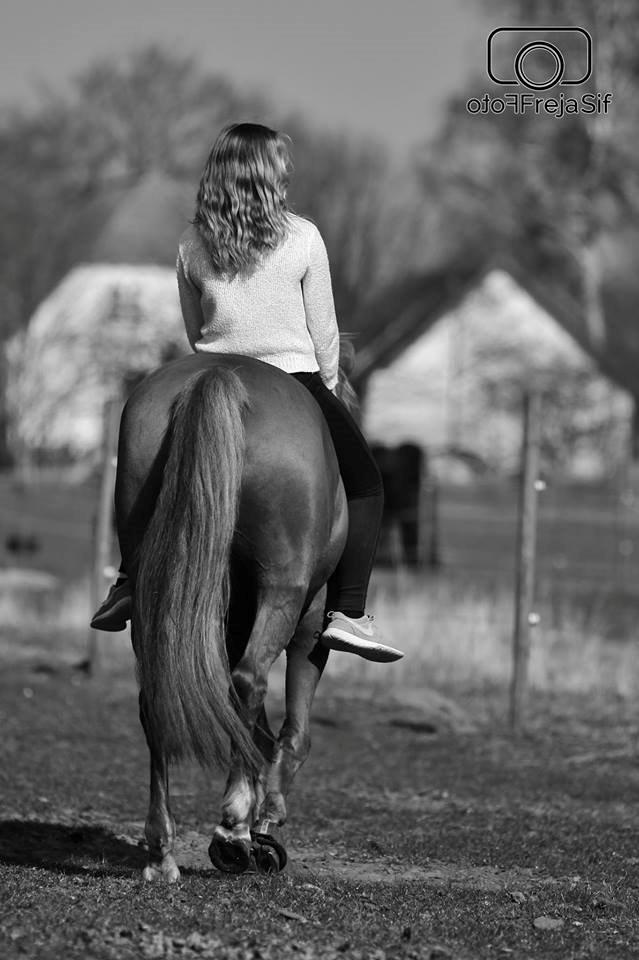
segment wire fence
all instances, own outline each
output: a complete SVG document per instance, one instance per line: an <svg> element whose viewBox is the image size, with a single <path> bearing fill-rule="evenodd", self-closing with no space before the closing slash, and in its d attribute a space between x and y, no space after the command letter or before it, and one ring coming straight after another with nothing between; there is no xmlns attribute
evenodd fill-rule
<svg viewBox="0 0 639 960"><path fill-rule="evenodd" d="M432 672L447 664L452 676L490 674L490 678L512 679L511 722L516 728L522 715L530 661L535 683L549 684L559 670L560 682L588 691L604 681L618 692L637 685L639 674L633 653L639 614L639 489L632 464L616 470L603 483L573 483L544 464L543 480L539 471L539 429L533 469L524 473L525 457L519 478L477 477L463 484L423 477L417 498L406 488L403 508L388 510L373 587L374 599L392 622L403 622L403 635L419 638L416 652ZM393 463L392 453L386 450L385 463Z"/></svg>
<svg viewBox="0 0 639 960"><path fill-rule="evenodd" d="M630 491L611 485L588 489L550 480L540 494L537 525L537 584L540 592L615 592L639 595L639 500ZM439 492L439 545L441 563L445 568L466 573L480 579L510 580L514 576L517 541L518 495L516 482L495 481L471 487L443 486Z"/></svg>

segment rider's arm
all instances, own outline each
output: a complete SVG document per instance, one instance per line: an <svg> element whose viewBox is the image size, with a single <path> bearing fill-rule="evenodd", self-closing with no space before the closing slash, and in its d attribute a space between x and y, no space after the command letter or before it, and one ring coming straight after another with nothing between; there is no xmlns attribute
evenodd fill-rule
<svg viewBox="0 0 639 960"><path fill-rule="evenodd" d="M201 294L199 289L190 277L184 263L181 250L179 250L177 260L177 275L180 303L187 336L192 349L196 350L195 343L202 338L202 328L205 322L201 306Z"/></svg>
<svg viewBox="0 0 639 960"><path fill-rule="evenodd" d="M313 227L309 244L309 263L302 281L302 288L308 329L312 339L322 379L327 387L332 390L336 386L339 357L339 333L335 311L327 252L322 238L317 228Z"/></svg>

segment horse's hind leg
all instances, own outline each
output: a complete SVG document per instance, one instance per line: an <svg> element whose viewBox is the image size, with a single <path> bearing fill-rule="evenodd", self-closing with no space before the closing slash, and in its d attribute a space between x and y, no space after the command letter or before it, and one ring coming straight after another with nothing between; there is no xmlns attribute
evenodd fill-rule
<svg viewBox="0 0 639 960"><path fill-rule="evenodd" d="M254 779L255 797L254 811L260 811L266 795L268 770L275 758L276 740L268 721L265 706L263 705L258 716L254 732L254 741L263 759L262 767Z"/></svg>
<svg viewBox="0 0 639 960"><path fill-rule="evenodd" d="M161 879L173 883L181 877L173 855L173 847L176 833L175 822L170 810L169 793L168 765L165 758L154 748L148 727L143 694L139 693L140 717L150 751L150 800L148 813L145 825L145 833L148 849L148 862L143 873L144 879L150 881Z"/></svg>
<svg viewBox="0 0 639 960"><path fill-rule="evenodd" d="M233 684L241 704L244 720L248 729L255 734L256 722L262 712L270 668L292 636L303 601L303 591L278 589L263 594L245 652L232 673ZM243 872L250 863L251 829L256 812L256 777L235 754L231 759L231 767L223 799L221 823L215 828L209 851L212 861L218 868L227 872Z"/></svg>
<svg viewBox="0 0 639 960"><path fill-rule="evenodd" d="M317 645L317 630L322 627L323 595L316 598L301 622L287 651L286 690L286 716L275 747L273 760L268 770L265 796L259 812L258 830L267 834L273 832L273 826L282 826L287 819L286 798L294 777L307 758L310 748L310 712L315 692L329 653L324 647Z"/></svg>

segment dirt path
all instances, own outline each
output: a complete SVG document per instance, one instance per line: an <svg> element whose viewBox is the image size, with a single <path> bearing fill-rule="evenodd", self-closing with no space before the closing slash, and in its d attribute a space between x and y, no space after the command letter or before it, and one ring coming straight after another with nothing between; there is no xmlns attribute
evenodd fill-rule
<svg viewBox="0 0 639 960"><path fill-rule="evenodd" d="M536 876L534 869L502 869L490 865L475 866L439 861L429 861L427 866L407 866L397 859L380 856L373 860L340 854L334 851L323 852L311 846L294 843L287 846L289 861L286 873L297 881L342 880L357 884L417 884L435 887L448 887L496 893L511 890L527 890L558 882L552 878ZM176 843L176 857L181 869L206 874L216 873L207 854L212 831L202 832L188 830L181 833ZM115 838L134 848L140 846L144 825L142 821L127 826L135 828L131 833L114 834Z"/></svg>
<svg viewBox="0 0 639 960"><path fill-rule="evenodd" d="M177 856L184 877L174 889L146 885L139 879L145 855L140 845L147 798L147 756L136 714L136 698L128 664L116 659L102 680L89 681L58 653L42 637L20 638L20 657L15 649L16 637L0 637L2 749L0 772L0 955L4 957L103 957L354 958L628 958L638 956L639 851L636 846L636 803L639 779L635 750L637 726L629 705L617 702L595 717L592 704L539 702L528 735L514 742L477 706L480 701L419 692L393 703L365 690L321 689L314 714L312 754L293 792L285 838L291 862L283 876L222 877L212 869L206 852L223 784L189 765L175 770L172 781L179 833Z"/></svg>

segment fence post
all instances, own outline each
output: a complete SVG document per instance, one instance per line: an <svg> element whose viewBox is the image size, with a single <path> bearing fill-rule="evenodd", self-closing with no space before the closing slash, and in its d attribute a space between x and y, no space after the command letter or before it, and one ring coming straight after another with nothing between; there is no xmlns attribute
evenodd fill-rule
<svg viewBox="0 0 639 960"><path fill-rule="evenodd" d="M513 663L510 696L510 724L513 731L520 730L525 704L530 650L530 628L537 622L532 611L535 582L537 515L537 502L540 485L538 479L540 455L541 399L538 391L534 390L524 394L524 421L518 521L518 538L516 564L515 609L513 640Z"/></svg>
<svg viewBox="0 0 639 960"><path fill-rule="evenodd" d="M440 531L440 490L438 480L436 476L432 476L430 482L430 539L428 561L429 568L436 569L442 566L441 540Z"/></svg>
<svg viewBox="0 0 639 960"><path fill-rule="evenodd" d="M119 420L122 405L120 399L113 398L106 401L104 405L99 497L94 527L93 558L90 589L91 613L95 611L102 599L106 582L105 571L111 559L113 502L117 459L116 455ZM90 628L88 644L88 671L92 676L100 671L100 632Z"/></svg>

